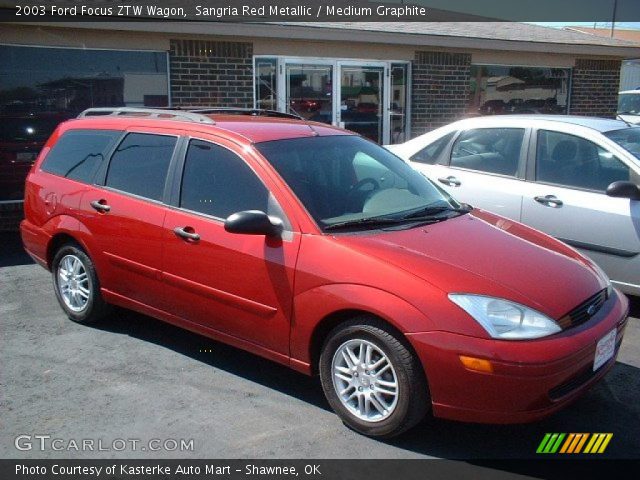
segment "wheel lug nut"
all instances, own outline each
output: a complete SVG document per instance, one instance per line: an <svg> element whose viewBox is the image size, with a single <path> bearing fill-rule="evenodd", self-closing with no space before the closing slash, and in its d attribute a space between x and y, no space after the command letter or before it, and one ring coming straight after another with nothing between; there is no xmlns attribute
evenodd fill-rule
<svg viewBox="0 0 640 480"><path fill-rule="evenodd" d="M360 375L356 372L355 374L354 372L354 376L357 377Z"/></svg>
<svg viewBox="0 0 640 480"><path fill-rule="evenodd" d="M374 385L370 385L370 389L373 390L374 389Z"/></svg>
<svg viewBox="0 0 640 480"><path fill-rule="evenodd" d="M359 391L363 391L363 387L359 387L358 390Z"/></svg>

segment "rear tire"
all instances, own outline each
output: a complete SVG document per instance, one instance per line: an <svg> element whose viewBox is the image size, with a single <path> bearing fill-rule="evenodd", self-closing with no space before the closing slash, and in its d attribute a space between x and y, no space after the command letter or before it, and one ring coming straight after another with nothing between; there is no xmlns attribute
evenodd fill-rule
<svg viewBox="0 0 640 480"><path fill-rule="evenodd" d="M103 299L100 292L100 285L92 259L76 244L67 244L58 249L52 263L52 274L55 294L60 305L70 319L80 324L92 324L101 320L110 312L110 307Z"/></svg>
<svg viewBox="0 0 640 480"><path fill-rule="evenodd" d="M319 367L323 390L330 405L347 426L364 435L381 438L389 438L400 434L418 424L430 409L430 398L427 382L421 365L404 338L396 333L376 317L364 315L336 327L328 335L321 352Z"/></svg>

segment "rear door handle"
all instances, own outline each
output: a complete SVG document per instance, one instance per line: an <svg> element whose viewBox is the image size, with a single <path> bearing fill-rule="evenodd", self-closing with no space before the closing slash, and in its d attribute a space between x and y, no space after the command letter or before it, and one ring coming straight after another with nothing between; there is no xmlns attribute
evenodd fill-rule
<svg viewBox="0 0 640 480"><path fill-rule="evenodd" d="M461 185L461 183L456 177L452 176L447 176L449 177L442 177L438 178L438 181L446 185L450 186L457 187Z"/></svg>
<svg viewBox="0 0 640 480"><path fill-rule="evenodd" d="M557 208L557 207L561 207L563 205L563 201L557 198L556 196L552 195L548 195L544 196L538 196L534 197L535 201L542 204L546 206Z"/></svg>
<svg viewBox="0 0 640 480"><path fill-rule="evenodd" d="M200 239L200 235L192 231L188 231L187 229L192 230L192 228L190 227L177 227L172 231L178 236L185 239L195 241L199 241Z"/></svg>
<svg viewBox="0 0 640 480"><path fill-rule="evenodd" d="M91 207L95 209L96 211L106 213L110 211L111 207L107 204L106 205L106 200L102 199L100 200L95 200L90 202Z"/></svg>

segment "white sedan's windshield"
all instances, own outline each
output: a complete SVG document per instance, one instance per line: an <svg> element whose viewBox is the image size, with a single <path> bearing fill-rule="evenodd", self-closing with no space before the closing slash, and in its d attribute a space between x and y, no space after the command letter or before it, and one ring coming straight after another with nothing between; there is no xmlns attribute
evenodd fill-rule
<svg viewBox="0 0 640 480"><path fill-rule="evenodd" d="M313 137L272 141L257 144L256 147L274 167L320 226L325 227L338 223L401 214L427 207L456 209L461 206L449 197L446 193L408 165L385 149L356 135L338 135L336 136Z"/></svg>
<svg viewBox="0 0 640 480"><path fill-rule="evenodd" d="M631 127L622 129L604 132L605 136L612 140L631 153L637 158L640 159L640 127Z"/></svg>
<svg viewBox="0 0 640 480"><path fill-rule="evenodd" d="M618 113L623 114L640 115L640 94L629 93L627 94L620 94L618 100Z"/></svg>

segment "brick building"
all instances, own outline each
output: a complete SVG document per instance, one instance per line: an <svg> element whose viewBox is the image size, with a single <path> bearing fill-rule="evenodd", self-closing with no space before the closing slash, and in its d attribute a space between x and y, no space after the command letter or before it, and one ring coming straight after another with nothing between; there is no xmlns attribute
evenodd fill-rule
<svg viewBox="0 0 640 480"><path fill-rule="evenodd" d="M3 118L0 149L13 152L10 166L0 165L0 211L18 207L22 194L21 166L27 166L55 121L71 117L90 106L218 106L267 108L298 113L306 118L336 124L356 131L380 143L397 143L464 116L503 113L545 113L614 116L622 60L640 57L640 43L520 23L334 23L244 24L189 22L75 23L38 24L0 24L0 114Z"/></svg>

